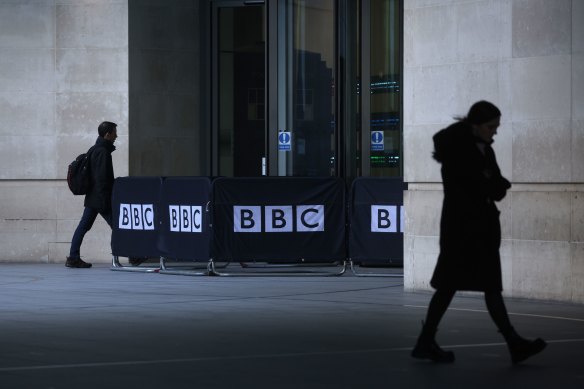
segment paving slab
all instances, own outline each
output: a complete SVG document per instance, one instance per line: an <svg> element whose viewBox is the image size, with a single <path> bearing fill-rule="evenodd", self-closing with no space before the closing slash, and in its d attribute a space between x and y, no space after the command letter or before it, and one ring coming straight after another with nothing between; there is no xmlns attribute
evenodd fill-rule
<svg viewBox="0 0 584 389"><path fill-rule="evenodd" d="M584 306L528 300L506 300L515 328L526 337L542 337L550 343L545 351L520 365L512 366L503 340L486 312L482 296L477 294L457 294L441 325L437 340L443 347L456 353L456 362L450 366L412 359L409 355L414 344L431 294L404 292L402 278L356 277L349 273L339 277L311 277L304 275L292 277L190 277L152 273L113 272L104 264L88 269L69 269L57 264L0 264L0 388L282 388L553 388L584 388Z"/></svg>

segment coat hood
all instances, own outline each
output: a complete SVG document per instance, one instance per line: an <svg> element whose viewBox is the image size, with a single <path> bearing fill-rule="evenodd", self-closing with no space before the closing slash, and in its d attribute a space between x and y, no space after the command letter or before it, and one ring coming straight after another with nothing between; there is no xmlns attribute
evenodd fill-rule
<svg viewBox="0 0 584 389"><path fill-rule="evenodd" d="M454 155L461 150L461 148L467 147L471 144L476 143L482 143L490 145L494 142L486 142L473 134L472 128L470 124L464 121L459 121L442 130L435 134L433 138L434 144L434 151L433 156L438 162L442 163L450 156Z"/></svg>
<svg viewBox="0 0 584 389"><path fill-rule="evenodd" d="M473 137L472 133L471 126L463 121L459 121L440 131L433 136L434 148L433 156L438 162L442 163L451 156L457 153L468 142L472 142Z"/></svg>

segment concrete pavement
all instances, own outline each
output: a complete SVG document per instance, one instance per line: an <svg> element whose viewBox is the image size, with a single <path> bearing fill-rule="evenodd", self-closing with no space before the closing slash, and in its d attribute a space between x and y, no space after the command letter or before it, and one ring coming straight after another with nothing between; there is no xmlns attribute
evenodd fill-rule
<svg viewBox="0 0 584 389"><path fill-rule="evenodd" d="M469 295L457 296L442 323L437 339L443 347L455 351L457 360L453 365L440 365L412 359L409 354L418 334L430 293L404 293L401 278L362 278L347 274L341 277L187 277L176 275L112 272L107 265L97 265L90 269L70 269L54 264L0 264L0 388L267 388L517 388L584 388L584 306L535 301L506 300L515 328L526 337L542 336L550 344L543 353L518 366L512 366L505 345L486 312L481 296Z"/></svg>

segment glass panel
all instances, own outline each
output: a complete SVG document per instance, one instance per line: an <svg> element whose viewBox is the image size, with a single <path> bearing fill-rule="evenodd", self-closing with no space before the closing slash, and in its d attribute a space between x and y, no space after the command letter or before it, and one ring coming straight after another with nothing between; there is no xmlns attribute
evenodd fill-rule
<svg viewBox="0 0 584 389"><path fill-rule="evenodd" d="M286 175L303 176L327 176L335 174L335 98L334 94L335 84L334 72L335 56L335 40L334 0L290 0L287 4L290 17L288 30L292 33L288 56L291 61L288 66L287 130L292 132L292 146L290 151L280 153L280 159L285 153L286 167L279 171L286 170Z"/></svg>
<svg viewBox="0 0 584 389"><path fill-rule="evenodd" d="M339 85L337 96L338 102L337 132L340 138L337 147L337 175L345 178L346 183L350 186L355 178L361 175L360 161L361 157L361 119L360 115L361 105L359 88L360 78L360 44L361 32L359 28L361 9L360 1L347 1L343 0L337 2L338 25L337 29L338 33L337 39L338 57L337 61L343 66L342 70L338 75L337 85Z"/></svg>
<svg viewBox="0 0 584 389"><path fill-rule="evenodd" d="M402 176L402 169L401 100L400 89L401 63L400 46L401 36L400 15L400 0L371 0L370 25L371 49L371 121L372 141L379 140L378 144L372 144L370 162L371 176ZM373 133L378 130L382 133Z"/></svg>
<svg viewBox="0 0 584 389"><path fill-rule="evenodd" d="M355 48L353 57L349 57L356 72L349 77L352 81L348 89L348 93L352 96L356 96L354 102L354 106L355 114L354 121L350 124L350 128L355 128L355 143L356 149L354 162L357 177L362 176L362 146L361 142L362 138L361 117L362 96L361 91L361 57L362 53L361 38L361 5L361 1L351 2L353 5L352 15L347 15L347 18L353 18L355 27L353 32L354 46Z"/></svg>
<svg viewBox="0 0 584 389"><path fill-rule="evenodd" d="M218 111L219 174L223 176L260 176L262 172L262 159L265 155L265 38L263 6L250 6L246 7L222 7L218 9Z"/></svg>

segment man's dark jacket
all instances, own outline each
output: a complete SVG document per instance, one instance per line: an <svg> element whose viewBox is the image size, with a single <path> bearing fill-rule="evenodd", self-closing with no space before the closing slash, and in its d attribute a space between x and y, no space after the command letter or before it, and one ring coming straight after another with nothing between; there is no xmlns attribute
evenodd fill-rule
<svg viewBox="0 0 584 389"><path fill-rule="evenodd" d="M111 199L114 181L114 174L111 153L116 149L112 142L99 136L90 153L90 168L92 185L85 198L84 206L96 209L98 212L107 213L111 212Z"/></svg>

